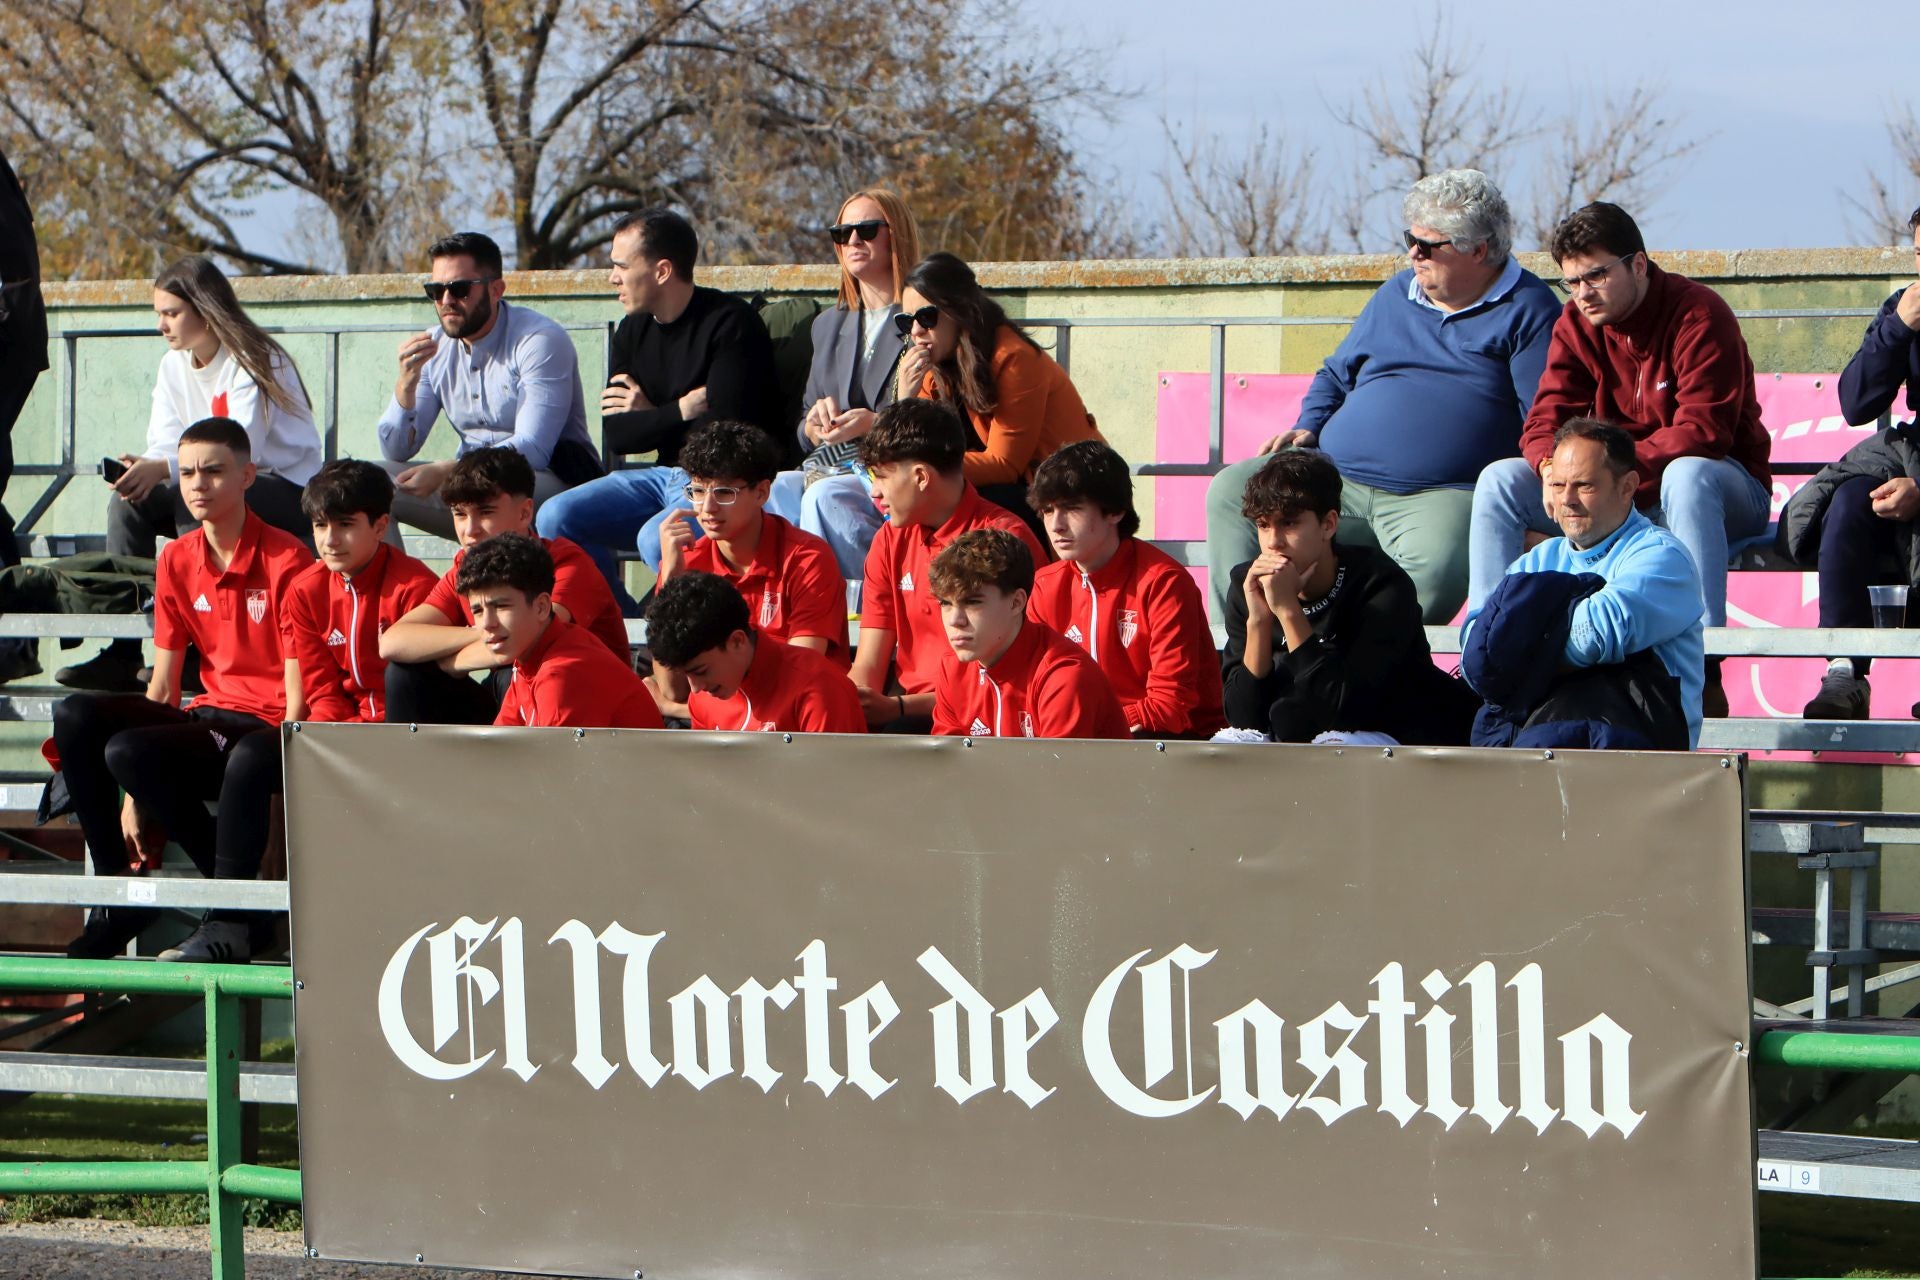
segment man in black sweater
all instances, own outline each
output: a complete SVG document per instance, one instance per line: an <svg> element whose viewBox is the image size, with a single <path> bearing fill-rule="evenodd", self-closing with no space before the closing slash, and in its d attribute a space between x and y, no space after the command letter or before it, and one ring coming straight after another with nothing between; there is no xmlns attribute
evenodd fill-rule
<svg viewBox="0 0 1920 1280"><path fill-rule="evenodd" d="M41 371L47 368L48 327L40 287L40 268L32 214L21 186L5 155L0 153L0 499L13 472L12 429ZM0 639L0 681L40 672L35 642L25 639ZM14 535L14 522L4 505L0 505L0 567L18 565L22 559Z"/></svg>
<svg viewBox="0 0 1920 1280"><path fill-rule="evenodd" d="M654 466L617 471L549 499L538 515L541 536L570 538L593 556L629 615L637 612L624 590L614 556L616 548L637 547L646 563L657 571L660 557L659 526L670 511L691 507L684 493L689 477L676 465L680 449L690 429L712 419L745 421L761 428L783 449L791 445L782 417L771 339L756 313L740 299L693 283L699 241L687 219L661 208L624 216L614 227L611 278L626 316L612 336L609 382L601 397L603 442L610 454L656 453Z"/></svg>
<svg viewBox="0 0 1920 1280"><path fill-rule="evenodd" d="M1231 727L1266 733L1279 742L1311 742L1324 735L1347 740L1443 745L1466 743L1478 699L1461 683L1433 665L1413 582L1400 566L1376 548L1336 543L1342 482L1335 465L1317 450L1287 450L1274 454L1246 484L1242 513L1256 526L1262 553L1253 561L1233 568L1227 602L1227 645L1223 659L1225 712Z"/></svg>

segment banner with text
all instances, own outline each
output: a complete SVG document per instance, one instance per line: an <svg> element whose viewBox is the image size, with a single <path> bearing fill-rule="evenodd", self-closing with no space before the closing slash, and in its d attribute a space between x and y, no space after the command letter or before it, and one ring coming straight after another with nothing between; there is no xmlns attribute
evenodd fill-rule
<svg viewBox="0 0 1920 1280"><path fill-rule="evenodd" d="M1748 1280L1755 1272L1742 768L1728 757L1007 741L307 725L286 737L305 1231L319 1257L624 1277L1470 1276L1668 1274Z"/></svg>

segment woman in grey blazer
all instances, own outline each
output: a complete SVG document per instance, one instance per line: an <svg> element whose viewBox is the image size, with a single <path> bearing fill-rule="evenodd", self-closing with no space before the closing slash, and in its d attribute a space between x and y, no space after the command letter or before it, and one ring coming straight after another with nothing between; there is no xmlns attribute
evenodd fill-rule
<svg viewBox="0 0 1920 1280"><path fill-rule="evenodd" d="M884 519L873 505L866 482L854 469L857 440L870 430L875 412L895 400L896 372L905 340L893 321L899 310L899 282L920 256L919 236L912 215L899 195L887 189L869 189L848 196L829 232L841 273L838 304L815 318L812 328L812 358L797 435L805 455L800 472L785 473L776 481L769 507L795 517L802 528L827 540L847 580L862 578L866 551Z"/></svg>

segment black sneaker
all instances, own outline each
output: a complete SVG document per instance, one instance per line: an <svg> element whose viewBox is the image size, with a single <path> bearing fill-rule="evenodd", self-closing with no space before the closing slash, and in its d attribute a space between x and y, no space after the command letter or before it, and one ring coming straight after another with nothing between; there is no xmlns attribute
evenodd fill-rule
<svg viewBox="0 0 1920 1280"><path fill-rule="evenodd" d="M65 955L72 959L110 959L123 953L130 942L155 919L157 913L152 909L120 908L93 908L81 935L68 944Z"/></svg>
<svg viewBox="0 0 1920 1280"><path fill-rule="evenodd" d="M251 931L247 922L207 919L186 939L159 954L158 960L169 962L248 963L253 953Z"/></svg>
<svg viewBox="0 0 1920 1280"><path fill-rule="evenodd" d="M1803 718L1813 720L1863 720L1869 718L1870 687L1867 678L1855 675L1849 670L1830 670L1822 678L1819 693L1804 707Z"/></svg>
<svg viewBox="0 0 1920 1280"><path fill-rule="evenodd" d="M38 642L30 638L20 637L0 640L0 684L23 678L41 674L43 669L37 658Z"/></svg>
<svg viewBox="0 0 1920 1280"><path fill-rule="evenodd" d="M110 646L86 662L57 669L54 674L55 681L65 687L88 691L118 693L143 693L146 687L139 679L141 660L137 647L129 655Z"/></svg>

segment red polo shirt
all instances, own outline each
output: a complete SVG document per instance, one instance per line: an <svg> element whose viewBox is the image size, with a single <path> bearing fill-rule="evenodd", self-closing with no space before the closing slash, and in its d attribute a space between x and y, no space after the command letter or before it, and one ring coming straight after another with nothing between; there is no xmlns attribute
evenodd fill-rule
<svg viewBox="0 0 1920 1280"><path fill-rule="evenodd" d="M426 565L383 542L367 565L350 578L330 571L324 563L309 564L290 584L284 610L290 655L298 660L308 719L325 722L381 723L384 716L384 662L377 649L384 629L426 600L440 579Z"/></svg>
<svg viewBox="0 0 1920 1280"><path fill-rule="evenodd" d="M1186 569L1156 547L1128 536L1108 562L1089 576L1075 563L1060 561L1037 570L1028 616L1086 650L1107 677L1133 729L1158 736L1208 738L1225 724L1220 664L1197 585Z"/></svg>
<svg viewBox="0 0 1920 1280"><path fill-rule="evenodd" d="M753 659L734 697L722 700L708 693L694 692L687 702L693 729L736 731L863 733L868 729L858 693L848 678L845 667L821 655L761 634L756 641Z"/></svg>
<svg viewBox="0 0 1920 1280"><path fill-rule="evenodd" d="M664 723L654 699L644 683L622 659L614 658L590 632L555 616L537 642L513 664L513 674L495 721L496 725L619 728L664 728Z"/></svg>
<svg viewBox="0 0 1920 1280"><path fill-rule="evenodd" d="M602 640L609 650L625 664L630 652L623 620L608 583L586 552L568 538L539 539L554 561L555 584L551 599L570 613L574 622ZM459 549L448 571L424 602L432 605L453 625L473 625L472 613L465 598L455 588L456 577L467 548Z"/></svg>
<svg viewBox="0 0 1920 1280"><path fill-rule="evenodd" d="M886 522L875 536L866 560L861 625L894 633L900 685L909 693L931 692L950 651L938 605L927 583L928 568L936 555L961 534L983 528L999 528L1015 534L1030 547L1036 566L1047 563L1047 555L1024 522L1012 513L981 498L970 483L951 517L937 529L917 524L901 528Z"/></svg>
<svg viewBox="0 0 1920 1280"><path fill-rule="evenodd" d="M703 537L684 550L684 568L715 574L732 583L747 602L752 625L762 636L779 641L815 637L828 641L826 656L844 671L850 665L845 584L832 550L823 539L797 528L777 515L765 513L759 542L750 563L737 573L723 559L712 537Z"/></svg>
<svg viewBox="0 0 1920 1280"><path fill-rule="evenodd" d="M1126 716L1100 668L1082 649L1044 627L1027 622L1004 654L989 667L976 662L961 663L949 650L938 679L932 729L935 734L988 737L1094 738L1125 739L1131 736Z"/></svg>
<svg viewBox="0 0 1920 1280"><path fill-rule="evenodd" d="M235 552L224 571L215 568L203 528L194 530L165 545L156 563L155 642L159 648L180 652L190 644L201 653L201 676L207 692L196 697L194 704L242 712L276 724L285 718L286 698L283 602L293 579L313 561L313 553L296 539L247 512Z"/></svg>

